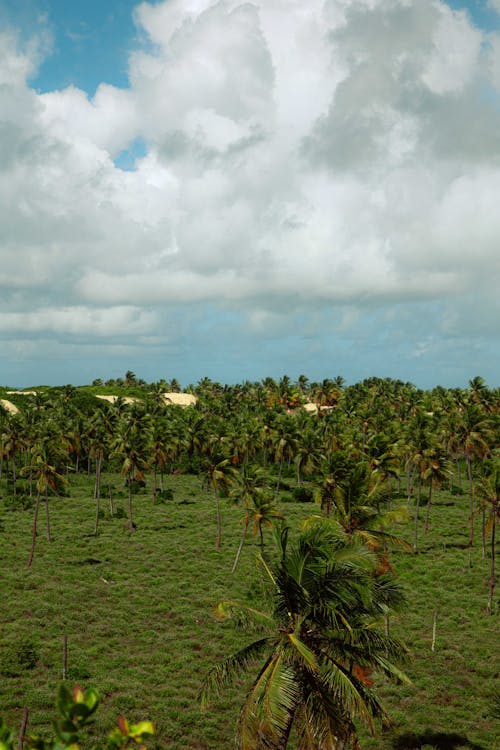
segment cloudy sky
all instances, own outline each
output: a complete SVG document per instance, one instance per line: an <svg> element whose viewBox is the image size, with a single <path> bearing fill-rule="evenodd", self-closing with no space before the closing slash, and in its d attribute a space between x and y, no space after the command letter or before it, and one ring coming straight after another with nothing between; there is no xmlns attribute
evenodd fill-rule
<svg viewBox="0 0 500 750"><path fill-rule="evenodd" d="M400 378L423 386L463 386L478 373L493 387L500 386L500 0L169 0L137 3L130 0L0 0L0 385L83 383L122 375L129 369L149 381L175 377L185 385L206 376L226 383L304 373L314 380L341 374L351 383L372 375Z"/></svg>

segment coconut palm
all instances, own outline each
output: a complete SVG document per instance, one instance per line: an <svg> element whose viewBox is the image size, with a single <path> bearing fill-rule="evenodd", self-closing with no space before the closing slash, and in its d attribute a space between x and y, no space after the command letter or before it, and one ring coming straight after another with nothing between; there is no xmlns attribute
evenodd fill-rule
<svg viewBox="0 0 500 750"><path fill-rule="evenodd" d="M302 532L294 545L288 545L288 530L284 529L278 536L280 558L276 564L268 565L261 559L270 590L269 609L261 611L232 602L222 602L217 609L221 618L232 616L241 624L253 619L261 626L257 639L217 664L208 673L202 693L202 705L206 706L211 697L260 658L261 663L244 703L239 722L240 747L244 750L283 750L287 747L292 731L297 735L299 748L306 750L340 750L357 743L357 721L363 722L374 732L374 718L386 718L386 713L373 687L370 672L374 669L401 680L409 681L393 662L406 654L404 645L380 632L375 624L388 608L388 602L401 596L393 580L370 575L370 557L366 550L345 546L345 536L331 524L317 526Z"/></svg>
<svg viewBox="0 0 500 750"><path fill-rule="evenodd" d="M465 458L469 483L469 537L468 546L472 548L474 537L474 515L472 462L474 457L482 459L490 452L490 444L493 438L492 423L476 404L471 404L466 407L462 414L458 427L458 441L461 446Z"/></svg>
<svg viewBox="0 0 500 750"><path fill-rule="evenodd" d="M132 481L143 482L145 477L145 471L148 467L149 447L148 443L149 431L149 420L145 414L141 420L137 412L133 414L133 419L129 422L126 417L119 422L117 428L112 446L112 451L111 455L120 457L122 461L121 474L125 477L128 493L128 506L129 528L130 532L135 532L135 525L133 519L132 490Z"/></svg>
<svg viewBox="0 0 500 750"><path fill-rule="evenodd" d="M386 529L396 523L401 523L407 520L407 509L402 507L386 510L381 510L380 501L384 498L385 484L376 472L372 472L364 462L347 463L341 466L344 473L340 472L333 488L330 500L333 507L333 515L350 541L358 541L374 551L385 551L388 544L399 544L405 546L404 542L397 536Z"/></svg>
<svg viewBox="0 0 500 750"><path fill-rule="evenodd" d="M451 473L448 460L444 452L436 447L427 452L422 466L423 474L423 478L427 483L429 487L429 493L426 507L424 533L427 534L429 525L429 519L432 500L432 494L433 488L438 488L450 477Z"/></svg>
<svg viewBox="0 0 500 750"><path fill-rule="evenodd" d="M496 577L495 566L495 555L496 525L500 520L500 459L497 459L486 466L483 476L477 488L477 492L481 506L487 516L485 528L485 534L490 533L490 572L489 589L487 607L488 614L492 614L492 608Z"/></svg>
<svg viewBox="0 0 500 750"><path fill-rule="evenodd" d="M221 492L227 492L231 485L234 474L234 469L230 460L226 457L222 451L222 442L218 445L212 441L208 446L208 452L202 461L202 468L205 484L212 489L216 507L216 518L217 524L216 547L221 548L221 536L222 530L220 504L220 496Z"/></svg>
<svg viewBox="0 0 500 750"><path fill-rule="evenodd" d="M47 538L49 542L51 538L48 504L48 493L50 489L57 495L64 486L65 481L63 476L58 470L55 464L54 455L50 456L46 445L40 443L34 447L31 462L28 466L23 467L21 474L36 480L37 493L35 503L30 554L27 567L31 567L34 557L37 532L38 515L41 496L45 497L47 532Z"/></svg>
<svg viewBox="0 0 500 750"><path fill-rule="evenodd" d="M264 485L264 474L262 470L254 465L245 464L242 465L240 472L234 474L234 480L230 492L231 499L236 503L244 505L245 511L242 519L243 527L240 541L231 572L232 574L236 570L246 537L252 513L252 507L255 511L259 506L259 496L266 492Z"/></svg>

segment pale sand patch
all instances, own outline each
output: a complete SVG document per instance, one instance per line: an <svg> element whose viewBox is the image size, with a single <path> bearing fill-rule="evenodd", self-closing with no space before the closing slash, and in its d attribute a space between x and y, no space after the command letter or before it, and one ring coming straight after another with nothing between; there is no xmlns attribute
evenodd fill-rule
<svg viewBox="0 0 500 750"><path fill-rule="evenodd" d="M167 405L172 404L176 405L185 406L195 405L197 402L197 398L193 394L185 393L171 392L167 392L162 394L163 399Z"/></svg>
<svg viewBox="0 0 500 750"><path fill-rule="evenodd" d="M308 402L304 404L300 407L304 409L308 412L313 413L317 413L318 411L318 406L316 403L312 402Z"/></svg>
<svg viewBox="0 0 500 750"><path fill-rule="evenodd" d="M3 406L5 410L12 414L16 414L19 413L19 409L11 402L5 399L0 399L0 405Z"/></svg>
<svg viewBox="0 0 500 750"><path fill-rule="evenodd" d="M96 393L95 397L109 402L114 404L117 400L121 398L124 403L128 404L135 403L141 400L141 399L134 397L123 397L112 395L97 395Z"/></svg>
<svg viewBox="0 0 500 750"><path fill-rule="evenodd" d="M36 391L7 391L7 394L14 395L36 395L39 393Z"/></svg>

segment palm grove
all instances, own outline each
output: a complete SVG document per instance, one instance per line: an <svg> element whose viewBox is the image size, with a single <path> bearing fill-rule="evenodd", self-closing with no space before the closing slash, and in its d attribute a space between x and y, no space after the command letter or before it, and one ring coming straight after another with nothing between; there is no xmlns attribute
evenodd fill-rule
<svg viewBox="0 0 500 750"><path fill-rule="evenodd" d="M467 546L481 546L485 562L485 615L495 614L495 528L500 514L499 391L489 389L478 376L464 389L417 390L412 384L376 377L346 388L341 377L312 384L304 375L295 382L288 377L224 386L206 378L188 389L198 397L196 407L167 406L162 393L181 389L177 381L146 384L129 371L124 378L83 388L39 389L32 395L1 394L19 407L16 414L1 408L1 475L6 487L4 502L25 506L32 511L32 534L26 541L26 566L36 565L37 545L51 542L51 503L56 495L64 495L76 476L87 474L93 498L93 536L98 537L104 502L115 512L113 493L106 483L109 472L119 472L123 478L128 533L142 534L133 514L136 502L169 503L169 475L196 474L213 499L213 541L218 550L226 541L220 506L229 502L239 520L239 535L230 574L237 576L241 555L255 549L259 596L251 603L226 600L218 604L217 616L241 629L242 648L213 664L201 686L202 704L210 707L225 686L247 672L251 677L237 727L241 748L285 748L291 743L320 750L358 747L360 725L372 731L389 720L378 694L376 681L383 675L401 684L409 681L401 667L409 652L404 643L391 635L391 618L403 608L404 598L391 564L391 551L396 545L415 555L432 522L433 493L443 485L454 489L467 505ZM287 525L284 498L312 504L307 518L298 529ZM113 403L97 400L96 394L107 392L121 396ZM403 524L410 524L411 534L402 534ZM315 403L313 413L301 406Z"/></svg>

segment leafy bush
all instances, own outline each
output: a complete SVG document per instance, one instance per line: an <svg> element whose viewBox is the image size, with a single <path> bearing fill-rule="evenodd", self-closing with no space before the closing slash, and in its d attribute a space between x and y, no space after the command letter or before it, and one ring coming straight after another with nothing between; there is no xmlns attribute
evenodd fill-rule
<svg viewBox="0 0 500 750"><path fill-rule="evenodd" d="M53 736L48 738L32 736L24 738L24 747L28 750L63 750L67 748L73 750L79 750L80 743L88 744L87 739L83 730L89 725L98 707L99 699L95 690L91 689L84 692L79 686L75 686L71 692L62 684L59 689L56 706L59 717L53 724ZM138 744L141 750L145 750L144 741L150 738L154 733L154 725L149 721L143 721L134 725L130 724L124 717L119 717L118 726L111 731L105 739L100 741L94 746L94 750L124 750L134 743ZM13 733L9 730L4 721L0 718L0 750L15 750L16 744Z"/></svg>
<svg viewBox="0 0 500 750"><path fill-rule="evenodd" d="M173 501L174 497L173 489L169 488L165 488L164 490L157 490L156 495L156 503L163 503Z"/></svg>
<svg viewBox="0 0 500 750"><path fill-rule="evenodd" d="M0 662L0 673L7 677L18 677L24 672L35 668L39 658L38 652L34 643L29 640L22 640L17 644L9 646L2 650Z"/></svg>
<svg viewBox="0 0 500 750"><path fill-rule="evenodd" d="M4 506L7 510L15 511L20 510L27 510L32 508L34 504L34 499L27 494L23 493L19 493L15 495L8 495L4 496L3 500Z"/></svg>
<svg viewBox="0 0 500 750"><path fill-rule="evenodd" d="M300 487L296 487L293 491L293 498L294 502L307 503L313 502L313 492L308 488L302 486Z"/></svg>

